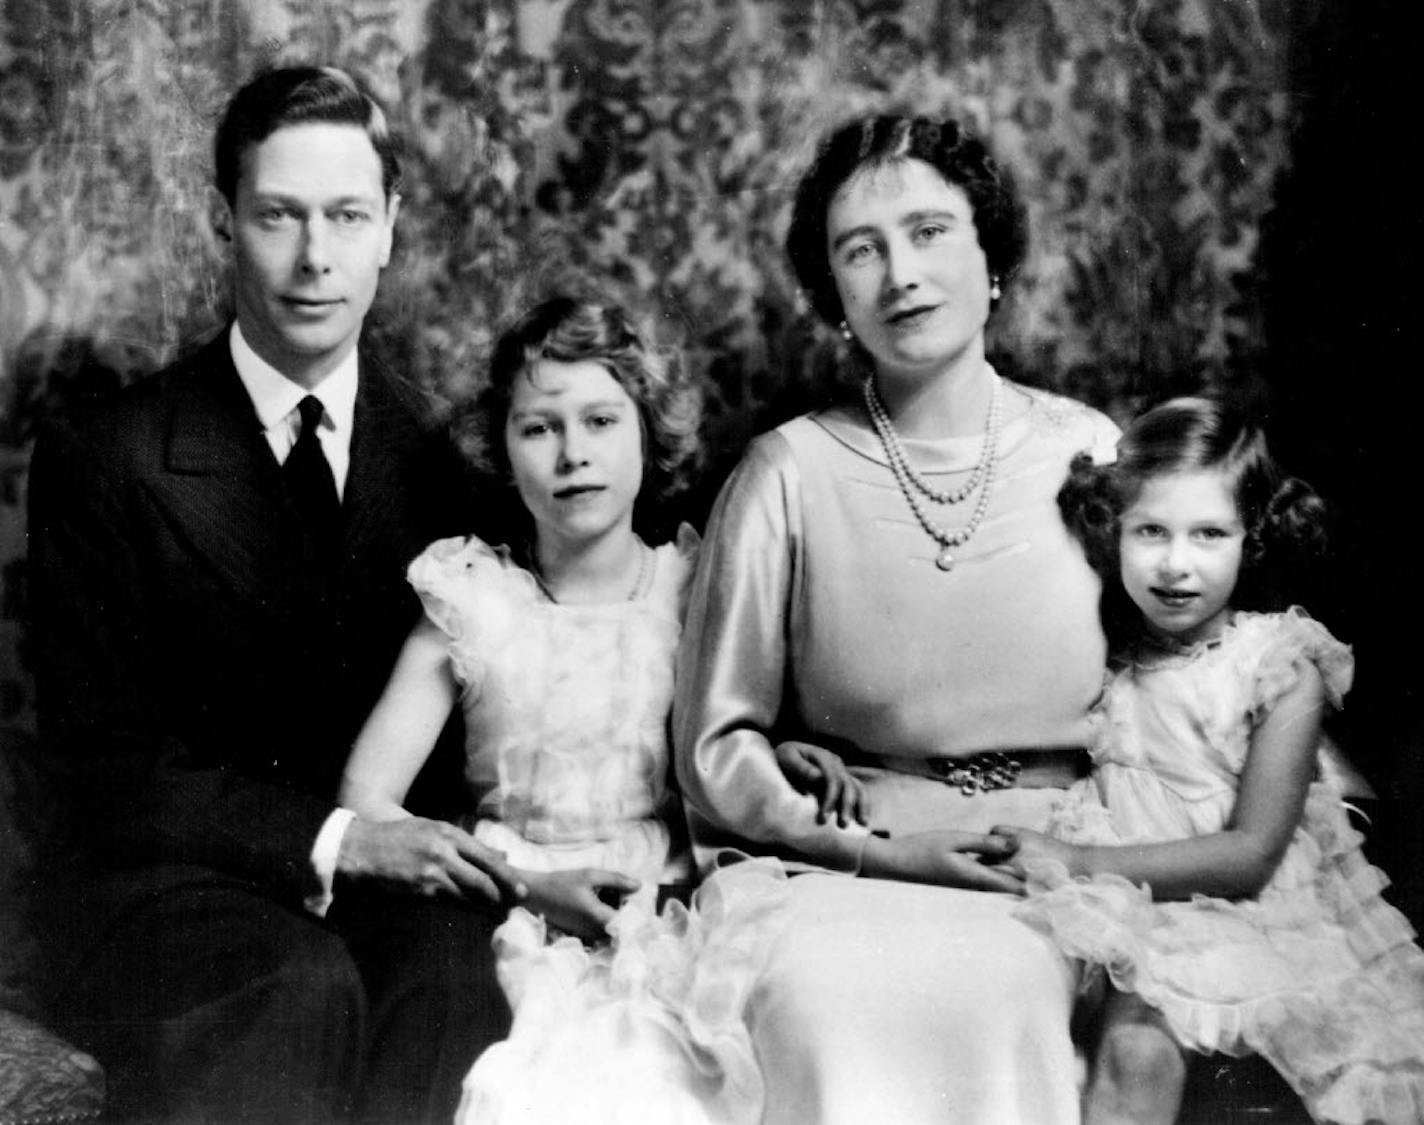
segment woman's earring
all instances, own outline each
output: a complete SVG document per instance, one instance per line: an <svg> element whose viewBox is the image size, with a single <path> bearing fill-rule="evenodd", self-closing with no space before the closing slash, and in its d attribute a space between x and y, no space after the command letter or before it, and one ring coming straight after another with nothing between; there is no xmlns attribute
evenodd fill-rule
<svg viewBox="0 0 1424 1125"><path fill-rule="evenodd" d="M839 329L843 339L847 344L853 343L855 339L854 333L848 325L847 321L843 319L840 323Z"/></svg>
<svg viewBox="0 0 1424 1125"><path fill-rule="evenodd" d="M992 301L999 301L1002 297L1002 292L1000 283L997 277L991 277L991 281L990 296Z"/></svg>

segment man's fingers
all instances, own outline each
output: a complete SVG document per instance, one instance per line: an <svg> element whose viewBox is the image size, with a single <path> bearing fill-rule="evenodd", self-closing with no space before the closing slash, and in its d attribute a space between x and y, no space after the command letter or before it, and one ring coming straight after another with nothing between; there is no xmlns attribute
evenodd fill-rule
<svg viewBox="0 0 1424 1125"><path fill-rule="evenodd" d="M495 904L500 903L506 899L502 889L484 870L461 859L456 862L449 874L459 894L463 897L475 896L483 898Z"/></svg>
<svg viewBox="0 0 1424 1125"><path fill-rule="evenodd" d="M481 880L491 888L488 896L498 901L505 900L517 902L527 897L528 891L527 887L516 871L508 864L503 854L476 841L467 834L458 843L459 855L468 867L480 874Z"/></svg>

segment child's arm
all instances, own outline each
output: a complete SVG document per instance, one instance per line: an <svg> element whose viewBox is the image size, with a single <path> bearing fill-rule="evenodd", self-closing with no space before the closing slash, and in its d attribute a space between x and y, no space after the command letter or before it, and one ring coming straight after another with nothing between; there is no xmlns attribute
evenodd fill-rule
<svg viewBox="0 0 1424 1125"><path fill-rule="evenodd" d="M369 820L393 820L411 815L402 806L408 791L429 756L457 699L457 686L450 667L447 649L448 639L431 621L422 619L405 642L387 686L357 738L344 770L337 802Z"/></svg>
<svg viewBox="0 0 1424 1125"><path fill-rule="evenodd" d="M421 894L446 894L463 898L478 897L505 904L520 902L528 893L524 880L508 866L503 857L454 824L414 817L402 806L410 786L430 754L457 697L457 688L447 657L447 638L431 623L423 620L407 639L382 696L358 736L343 774L337 802L358 814L343 834L337 861L337 875L368 879Z"/></svg>
<svg viewBox="0 0 1424 1125"><path fill-rule="evenodd" d="M1324 701L1323 685L1315 666L1307 663L1296 686L1282 696L1254 732L1235 807L1225 830L1210 835L1152 845L1107 847L1072 846L1035 833L1011 827L996 827L993 831L1019 840L1015 863L1041 855L1061 860L1075 877L1111 873L1151 888L1155 900L1185 899L1197 894L1226 898L1248 897L1258 893L1272 876L1300 820L1309 785L1314 775Z"/></svg>
<svg viewBox="0 0 1424 1125"><path fill-rule="evenodd" d="M844 827L852 820L864 825L869 823L870 810L868 793L861 781L850 773L839 754L819 746L795 741L784 741L774 746L776 759L784 775L799 792L821 795L817 817L818 822L825 823L834 815L839 825Z"/></svg>

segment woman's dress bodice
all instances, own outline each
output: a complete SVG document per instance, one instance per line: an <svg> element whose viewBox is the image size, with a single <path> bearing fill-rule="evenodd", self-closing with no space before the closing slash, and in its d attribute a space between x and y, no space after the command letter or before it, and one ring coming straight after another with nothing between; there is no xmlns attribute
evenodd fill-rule
<svg viewBox="0 0 1424 1125"><path fill-rule="evenodd" d="M679 772L700 865L707 866L723 847L856 871L866 832L817 822L815 802L792 788L776 765L772 747L785 738L822 744L852 758L862 753L893 760L963 755L992 750L1087 744L1090 708L1100 689L1104 647L1097 616L1099 583L1064 527L1055 500L1075 452L1110 446L1117 429L1100 413L1054 394L1015 387L1010 393L1025 405L1002 429L986 516L947 574L934 564L940 547L915 520L862 406L847 406L796 419L755 441L718 498L690 606L675 711ZM980 437L904 442L912 463L941 490L962 486L980 457ZM902 790L938 798L945 786L902 786L878 807L894 822L875 826L905 832L914 820L944 823L945 810L908 808ZM970 518L967 503L935 515L949 526Z"/></svg>

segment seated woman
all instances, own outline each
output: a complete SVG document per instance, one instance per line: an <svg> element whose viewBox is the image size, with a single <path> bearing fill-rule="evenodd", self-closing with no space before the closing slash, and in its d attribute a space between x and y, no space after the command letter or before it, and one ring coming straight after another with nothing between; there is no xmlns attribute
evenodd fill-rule
<svg viewBox="0 0 1424 1125"><path fill-rule="evenodd" d="M500 982L515 1013L512 1035L483 1054L467 1078L458 1121L488 1125L530 1120L616 1120L631 1095L663 1121L756 1121L761 1085L739 1007L721 1003L752 985L747 943L770 929L783 895L779 870L749 868L703 892L691 913L676 905L660 917L653 910L656 887L689 875L682 814L669 785L668 719L682 610L698 543L686 526L674 542L653 549L634 531L635 507L659 504L685 484L698 452L699 399L675 352L660 349L617 306L556 298L537 306L501 337L467 432L474 460L513 486L524 530L510 551L471 537L436 541L408 569L426 610L347 763L340 800L366 818L394 818L453 706L463 708L474 838L504 854L528 892L495 935Z"/></svg>
<svg viewBox="0 0 1424 1125"><path fill-rule="evenodd" d="M988 831L996 823L1042 824L1064 788L1085 772L1089 709L1100 688L1105 649L1096 611L1100 584L1059 518L1055 497L1074 452L1113 443L1117 428L1086 406L1002 380L985 359L984 326L1025 252L1025 218L1009 179L979 142L953 120L881 116L855 121L831 135L798 187L786 250L815 311L845 335L862 384L834 408L796 419L755 441L719 497L702 550L683 638L674 708L675 761L701 870L714 871L743 856L775 856L804 873L790 881L787 925L751 998L751 1031L766 1074L766 1122L1076 1123L1079 1079L1069 1029L1075 973L1050 941L1011 915L1022 882L1002 867L1013 845ZM821 803L782 774L792 741L845 755L869 799L869 824L822 814Z"/></svg>

